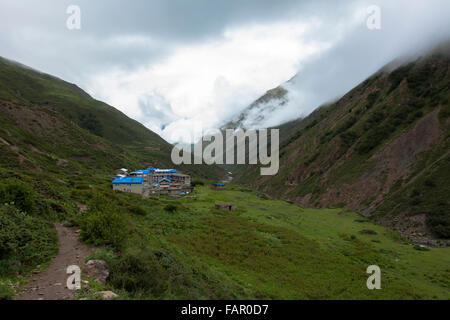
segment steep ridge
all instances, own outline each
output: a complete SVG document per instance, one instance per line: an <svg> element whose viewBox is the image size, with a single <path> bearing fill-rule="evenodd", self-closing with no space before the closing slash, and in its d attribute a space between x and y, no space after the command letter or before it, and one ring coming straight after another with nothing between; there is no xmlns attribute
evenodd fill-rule
<svg viewBox="0 0 450 320"><path fill-rule="evenodd" d="M288 91L281 86L269 90L262 96L256 100L249 106L237 115L230 121L223 125L222 129L251 128L258 128L266 120L265 117L272 112L278 112L280 108L288 102L288 96L287 98Z"/></svg>
<svg viewBox="0 0 450 320"><path fill-rule="evenodd" d="M388 65L349 92L336 102L319 108L309 116L280 126L280 171L275 177L260 177L257 166L248 166L237 170L235 181L252 185L274 197L288 199L309 207L321 207L340 206L359 211L365 215L396 230L418 242L431 242L437 246L446 242L429 238L450 238L450 204L448 198L448 181L450 177L449 102L450 60L448 50L444 48L393 69Z"/></svg>

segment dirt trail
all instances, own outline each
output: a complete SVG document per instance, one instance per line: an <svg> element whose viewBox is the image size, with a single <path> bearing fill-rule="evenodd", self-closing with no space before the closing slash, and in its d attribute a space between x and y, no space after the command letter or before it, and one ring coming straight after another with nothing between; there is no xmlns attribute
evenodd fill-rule
<svg viewBox="0 0 450 320"><path fill-rule="evenodd" d="M84 264L86 256L94 250L80 242L76 231L70 228L64 227L60 224L56 222L55 226L58 232L59 250L57 255L47 269L41 273L32 275L21 293L14 298L17 300L68 300L73 299L75 291L66 288L66 282L69 275L65 273L68 265L76 265L82 267Z"/></svg>

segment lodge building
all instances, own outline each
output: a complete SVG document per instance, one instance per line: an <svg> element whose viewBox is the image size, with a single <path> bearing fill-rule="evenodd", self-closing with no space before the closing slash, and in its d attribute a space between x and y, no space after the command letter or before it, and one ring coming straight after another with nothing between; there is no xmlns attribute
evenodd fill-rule
<svg viewBox="0 0 450 320"><path fill-rule="evenodd" d="M191 180L190 176L181 173L174 169L165 169L149 168L144 170L138 170L130 173L125 176L121 175L116 178L112 181L113 189L124 192L129 192L146 196L158 196L163 194L172 195L183 195L193 193L193 187L191 187Z"/></svg>

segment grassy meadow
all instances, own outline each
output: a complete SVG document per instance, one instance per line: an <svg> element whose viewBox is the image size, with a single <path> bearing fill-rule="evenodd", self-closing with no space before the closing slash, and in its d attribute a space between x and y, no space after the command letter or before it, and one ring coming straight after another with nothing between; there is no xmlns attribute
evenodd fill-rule
<svg viewBox="0 0 450 320"><path fill-rule="evenodd" d="M155 199L117 192L109 195L128 209L121 218L125 218L127 227L120 244L106 246L92 257L107 259L111 267L111 277L104 288L90 282L95 289L85 288L77 297L92 297L94 290L111 288L123 299L450 299L450 248L423 248L408 243L396 233L384 227L368 221L358 214L341 208L321 209L307 209L285 201L264 199L248 189L235 185L227 185L227 190L213 190L206 186L196 186L195 197L176 200L166 197ZM378 265L381 269L381 290L368 290L366 286L368 275L365 269L370 265ZM214 203L231 202L237 204L237 210L232 212L214 209Z"/></svg>

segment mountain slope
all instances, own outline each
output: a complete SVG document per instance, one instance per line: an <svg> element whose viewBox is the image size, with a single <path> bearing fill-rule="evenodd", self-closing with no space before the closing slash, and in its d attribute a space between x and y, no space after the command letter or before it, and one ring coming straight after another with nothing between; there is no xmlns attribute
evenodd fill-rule
<svg viewBox="0 0 450 320"><path fill-rule="evenodd" d="M93 99L85 92L75 85L8 60L0 58L0 99L5 100L14 100L20 103L38 105L57 111L83 128L88 130L92 133L105 138L115 143L127 144L131 141L150 144L157 146L165 145L164 140L138 122L127 117L120 111L100 101Z"/></svg>
<svg viewBox="0 0 450 320"><path fill-rule="evenodd" d="M249 106L231 120L221 127L224 129L249 128L256 128L261 127L261 125L266 119L267 115L273 112L279 111L279 109L288 102L287 96L288 92L284 87L280 86L267 91L267 92L262 96L256 100Z"/></svg>
<svg viewBox="0 0 450 320"><path fill-rule="evenodd" d="M280 171L275 177L260 177L257 166L248 166L238 171L235 181L253 185L273 196L292 200L303 205L316 207L343 206L356 210L419 241L425 241L431 236L450 239L450 204L448 198L448 182L450 177L449 102L450 58L447 50L442 50L399 67L392 71L387 66L352 90L335 103L319 108L308 117L280 127L282 141L280 148Z"/></svg>
<svg viewBox="0 0 450 320"><path fill-rule="evenodd" d="M35 138L34 145L41 144L43 149L48 153L54 153L63 158L70 158L69 152L86 154L85 158L91 158L95 167L102 168L104 173L122 167L137 168L150 165L157 167L173 167L170 155L173 146L138 122L129 118L118 110L100 101L95 100L77 86L52 76L32 69L15 62L0 58L0 97L2 121L11 121L23 131L16 135L8 135L6 129L10 132L17 129L4 127L1 137L6 140L18 138L14 145L20 144L25 134ZM220 171L216 167L202 166L181 166L177 168L197 176L208 177L216 177ZM93 157L101 148L91 148L82 144L87 141L96 141L97 145L103 145L103 157ZM56 129L52 125L52 117L59 118L55 123L62 124L57 135L51 136ZM80 137L79 145L67 142L72 137ZM40 130L34 125L42 119Z"/></svg>

